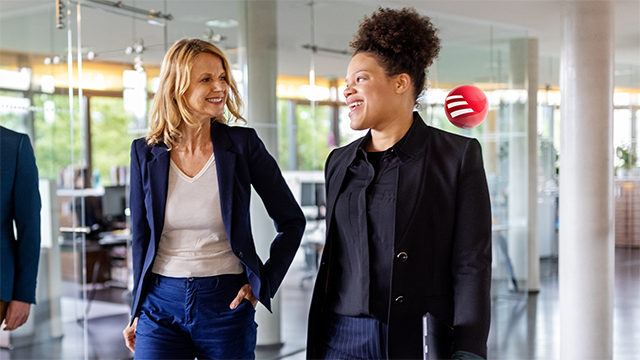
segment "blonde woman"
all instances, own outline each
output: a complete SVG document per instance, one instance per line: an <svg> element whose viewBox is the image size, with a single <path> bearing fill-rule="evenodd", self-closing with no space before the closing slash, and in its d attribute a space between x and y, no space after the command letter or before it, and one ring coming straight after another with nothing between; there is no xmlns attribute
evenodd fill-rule
<svg viewBox="0 0 640 360"><path fill-rule="evenodd" d="M212 44L198 39L183 39L174 44L165 56L161 69L160 86L150 112L150 130L146 137L133 141L131 155L131 207L134 284L130 325L123 332L127 346L137 359L173 359L177 358L242 359L253 358L256 341L255 307L259 301L267 308L290 265L299 245L305 224L304 216L284 180L276 164L253 129L227 126L225 110L237 120L244 121L240 113L242 104L227 61L222 51ZM276 227L277 234L271 246L270 258L264 263L257 255L251 232L249 205L252 184L261 198Z"/></svg>

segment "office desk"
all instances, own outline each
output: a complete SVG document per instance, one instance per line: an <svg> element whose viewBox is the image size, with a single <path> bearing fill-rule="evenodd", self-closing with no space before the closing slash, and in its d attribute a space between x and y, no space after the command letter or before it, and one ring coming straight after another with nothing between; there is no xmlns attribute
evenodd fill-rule
<svg viewBox="0 0 640 360"><path fill-rule="evenodd" d="M131 242L132 238L128 230L123 230L121 231L117 231L105 233L102 233L99 243L103 248L107 248L109 251L110 267L110 276L111 280L109 284L111 286L122 288L129 288L130 268L131 268L130 261Z"/></svg>
<svg viewBox="0 0 640 360"><path fill-rule="evenodd" d="M117 287L127 288L129 280L129 268L128 264L131 238L130 234L121 231L117 232L100 233L100 240L85 240L86 258L86 283L105 284ZM82 268L82 238L76 238L76 253L73 252L73 240L66 240L61 243L61 267L63 280L82 282L81 272ZM78 264L74 269L74 263Z"/></svg>
<svg viewBox="0 0 640 360"><path fill-rule="evenodd" d="M86 283L103 283L110 280L109 253L108 249L104 248L96 241L85 241L86 261ZM72 240L66 240L60 244L61 254L61 263L62 279L68 281L73 281L78 283L82 283L82 268L83 264L82 255L83 248L81 239L77 239L76 244L75 253Z"/></svg>

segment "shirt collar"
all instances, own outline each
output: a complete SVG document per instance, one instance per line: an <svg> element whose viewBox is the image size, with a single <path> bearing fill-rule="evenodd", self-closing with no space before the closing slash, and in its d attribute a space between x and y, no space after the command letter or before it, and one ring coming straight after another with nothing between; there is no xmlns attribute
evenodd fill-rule
<svg viewBox="0 0 640 360"><path fill-rule="evenodd" d="M428 140L428 127L418 113L419 112L413 112L413 122L410 128L400 140L390 148L387 151L392 149L397 155L402 162L406 162L415 156L420 155L424 150L424 142ZM371 140L371 130L369 130L365 136L361 138L352 159L352 163L358 153L364 154L366 151L366 147Z"/></svg>

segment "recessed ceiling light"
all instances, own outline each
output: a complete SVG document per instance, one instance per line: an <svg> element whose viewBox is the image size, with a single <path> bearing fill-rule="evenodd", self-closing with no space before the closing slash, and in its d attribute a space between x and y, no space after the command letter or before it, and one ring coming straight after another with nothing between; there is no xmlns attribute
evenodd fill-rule
<svg viewBox="0 0 640 360"><path fill-rule="evenodd" d="M219 19L215 20L212 20L206 21L206 25L211 27L224 28L232 28L238 26L238 21L234 19Z"/></svg>

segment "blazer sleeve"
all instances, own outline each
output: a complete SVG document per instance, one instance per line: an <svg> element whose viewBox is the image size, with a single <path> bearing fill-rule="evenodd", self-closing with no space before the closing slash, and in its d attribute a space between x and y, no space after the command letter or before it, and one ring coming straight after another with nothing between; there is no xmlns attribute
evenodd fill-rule
<svg viewBox="0 0 640 360"><path fill-rule="evenodd" d="M137 294L137 289L142 271L146 250L148 246L150 237L150 230L147 220L142 177L141 172L141 165L136 146L137 141L133 141L131 151L130 176L130 195L129 199L131 215L132 247L134 285L133 294ZM133 314L135 318L138 314Z"/></svg>
<svg viewBox="0 0 640 360"><path fill-rule="evenodd" d="M11 299L29 303L35 303L35 294L37 273L39 261L41 240L41 222L40 217L41 203L38 174L34 153L29 139L26 135L21 137L19 146L15 180L13 189L15 222L17 233L17 240L13 297Z"/></svg>
<svg viewBox="0 0 640 360"><path fill-rule="evenodd" d="M262 200L270 217L274 222L277 234L270 247L269 259L265 263L261 275L262 280L267 279L270 296L274 296L291 264L300 244L306 221L303 213L285 181L275 160L268 152L255 131L251 129L249 140L250 153L249 168L252 185Z"/></svg>
<svg viewBox="0 0 640 360"><path fill-rule="evenodd" d="M460 167L456 195L456 209L452 259L452 273L454 284L454 351L467 351L486 358L487 354L486 344L490 325L491 252L491 210L489 193L483 164L480 143L475 139L471 139L465 148Z"/></svg>

